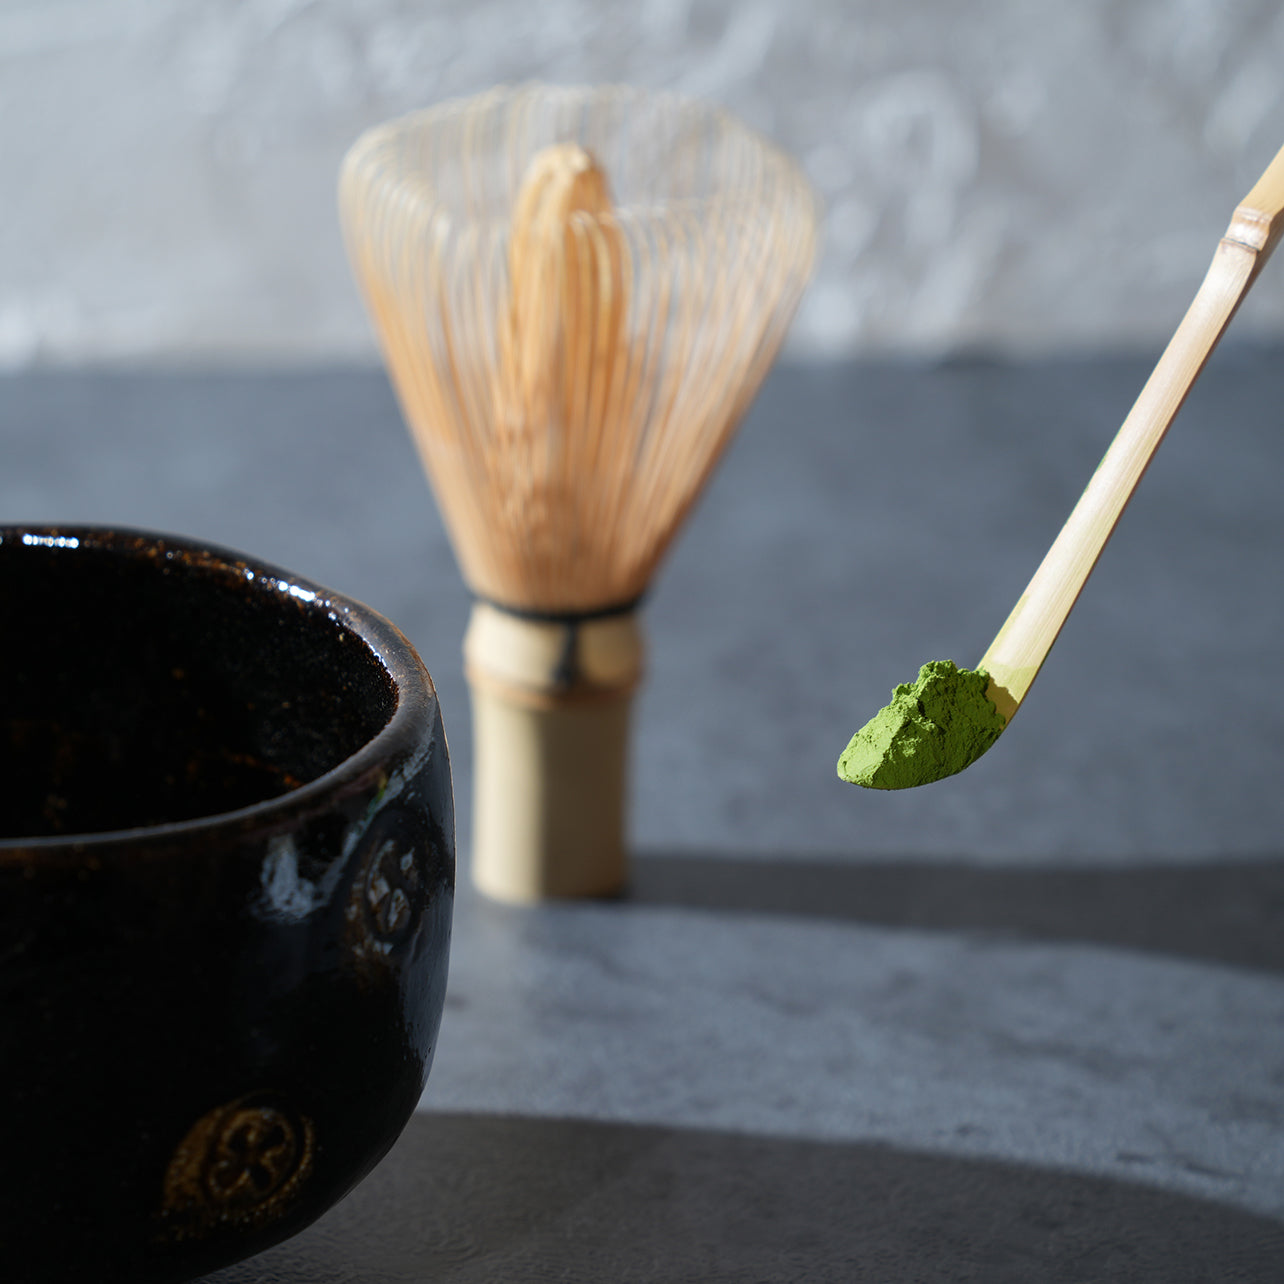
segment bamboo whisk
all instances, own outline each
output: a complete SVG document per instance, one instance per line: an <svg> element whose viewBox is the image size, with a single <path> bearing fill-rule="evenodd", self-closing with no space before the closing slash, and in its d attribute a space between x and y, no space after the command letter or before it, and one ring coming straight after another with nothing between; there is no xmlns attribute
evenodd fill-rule
<svg viewBox="0 0 1284 1284"><path fill-rule="evenodd" d="M817 209L811 189L793 161L729 115L697 101L624 88L558 89L534 85L451 103L375 128L359 138L342 165L340 202L348 248L406 418L476 604L464 644L475 731L473 874L482 891L506 900L610 893L625 882L624 797L629 705L643 666L637 604L771 364L809 276L815 250Z"/></svg>

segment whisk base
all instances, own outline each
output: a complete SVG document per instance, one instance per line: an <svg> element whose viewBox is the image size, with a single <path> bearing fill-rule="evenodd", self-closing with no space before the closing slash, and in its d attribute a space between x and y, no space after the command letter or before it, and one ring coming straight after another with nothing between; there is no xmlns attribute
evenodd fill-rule
<svg viewBox="0 0 1284 1284"><path fill-rule="evenodd" d="M519 618L481 601L475 605L464 648L473 708L474 746L473 882L486 896L512 903L531 903L547 899L611 896L623 890L628 872L625 844L627 757L632 696L641 672L641 634L634 614L563 624Z"/></svg>
<svg viewBox="0 0 1284 1284"><path fill-rule="evenodd" d="M627 878L627 859L624 847L626 756L631 697L561 708L534 708L472 684L476 779L472 869L475 886L489 897L512 903L530 903L551 898L600 897L619 893Z"/></svg>

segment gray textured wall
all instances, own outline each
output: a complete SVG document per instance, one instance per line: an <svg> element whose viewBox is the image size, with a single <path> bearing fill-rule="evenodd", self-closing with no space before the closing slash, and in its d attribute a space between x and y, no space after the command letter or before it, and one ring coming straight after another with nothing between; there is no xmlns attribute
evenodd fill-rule
<svg viewBox="0 0 1284 1284"><path fill-rule="evenodd" d="M365 125L437 100L528 77L567 82L630 81L714 97L796 152L822 193L828 210L825 254L790 341L796 355L1150 345L1163 340L1194 291L1233 206L1284 138L1284 17L1275 0L980 0L963 4L942 0L470 0L0 0L0 364L94 361L262 361L373 356L372 342L344 261L334 209L335 169L347 145ZM1237 326L1240 336L1284 333L1284 274L1264 275Z"/></svg>

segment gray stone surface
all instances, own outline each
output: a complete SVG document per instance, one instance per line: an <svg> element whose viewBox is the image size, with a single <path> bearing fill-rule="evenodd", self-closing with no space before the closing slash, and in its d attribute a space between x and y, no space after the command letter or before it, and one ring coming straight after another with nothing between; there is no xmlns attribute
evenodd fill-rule
<svg viewBox="0 0 1284 1284"><path fill-rule="evenodd" d="M290 1245L209 1277L209 1284L416 1284L425 1282L562 1281L571 1284L758 1284L775 1280L824 1284L1085 1284L1204 1284L1278 1280L1284 1229L1230 1206L1054 1169L955 1158L868 1143L836 1143L677 1128L474 1115L420 1115L412 1121L392 1155L348 1201Z"/></svg>
<svg viewBox="0 0 1284 1284"><path fill-rule="evenodd" d="M1171 330L1197 285L1234 204L1280 145L1284 17L1272 0L1086 0L1056 6L1009 0L889 4L874 0L540 0L471 0L239 0L5 0L0 6L0 173L6 175L0 237L0 364L94 360L289 360L371 354L372 344L338 237L334 192L339 159L361 129L394 115L505 82L632 83L716 99L796 153L829 206L825 255L790 340L798 356L1154 343ZM1240 321L1245 330L1278 336L1284 323L1284 291L1264 281Z"/></svg>
<svg viewBox="0 0 1284 1284"><path fill-rule="evenodd" d="M220 1280L589 1279L1276 1280L1284 1253L1284 795L1284 687L1279 680L1283 364L1280 349L1233 346L1217 354L1147 476L1020 715L988 755L958 778L903 795L864 793L838 783L833 764L848 734L927 658L977 659L1037 563L1146 376L1147 362L1126 360L801 366L777 369L656 586L646 614L653 663L639 703L634 766L634 887L622 901L516 910L485 903L467 885L469 728L459 649L468 603L382 375L367 371L227 375L27 374L0 380L0 519L91 520L166 528L247 549L369 601L406 629L437 678L452 748L460 819L461 891L446 1020L421 1115L377 1174L313 1231Z"/></svg>

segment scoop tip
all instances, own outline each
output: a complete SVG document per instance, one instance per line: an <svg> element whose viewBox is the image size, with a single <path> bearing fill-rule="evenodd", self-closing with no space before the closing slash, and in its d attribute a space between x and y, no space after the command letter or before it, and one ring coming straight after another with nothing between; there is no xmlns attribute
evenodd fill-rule
<svg viewBox="0 0 1284 1284"><path fill-rule="evenodd" d="M921 667L917 681L894 688L892 701L853 736L837 763L837 775L844 782L875 789L902 790L932 783L960 773L983 756L1009 722L999 703L1008 694L983 670L960 669L951 661L930 661Z"/></svg>

